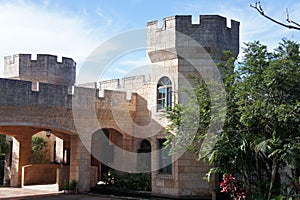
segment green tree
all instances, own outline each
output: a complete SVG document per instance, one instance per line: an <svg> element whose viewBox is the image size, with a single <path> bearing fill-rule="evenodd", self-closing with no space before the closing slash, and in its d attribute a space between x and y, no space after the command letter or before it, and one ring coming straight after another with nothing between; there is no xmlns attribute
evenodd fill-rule
<svg viewBox="0 0 300 200"><path fill-rule="evenodd" d="M0 155L3 154L4 154L8 153L9 149L9 145L7 141L6 140L6 135L0 134Z"/></svg>
<svg viewBox="0 0 300 200"><path fill-rule="evenodd" d="M271 53L267 51L267 47L258 42L248 43L245 48L243 60L235 71L231 71L234 67L234 58L227 56L228 63L219 64L219 67L230 69L224 72L224 84L226 92L226 106L227 112L224 126L221 133L216 139L215 145L206 152L201 151L198 144L202 142L204 138L208 136L206 131L210 125L202 119L213 119L219 117L219 113L210 112L214 105L202 102L212 102L211 96L203 93L204 84L193 89L200 92L192 92L197 95L190 97L195 99L200 98L197 104L200 116L198 122L198 131L196 135L203 138L194 137L194 143L186 148L199 154L199 158L209 161L213 166L208 174L215 172L235 174L248 192L248 199L270 199L280 196L294 196L297 192L297 188L286 188L296 180L299 185L300 149L300 120L300 60L299 43L283 40L275 51ZM180 143L182 136L194 134L187 129L184 133L177 130L178 124L190 109L182 105L176 105L166 115L170 122L169 130L178 132L169 137L169 141ZM184 126L196 126L188 123Z"/></svg>
<svg viewBox="0 0 300 200"><path fill-rule="evenodd" d="M44 163L48 160L46 158L47 148L47 143L44 139L43 137L37 136L33 136L32 139L32 147L31 162L34 164Z"/></svg>

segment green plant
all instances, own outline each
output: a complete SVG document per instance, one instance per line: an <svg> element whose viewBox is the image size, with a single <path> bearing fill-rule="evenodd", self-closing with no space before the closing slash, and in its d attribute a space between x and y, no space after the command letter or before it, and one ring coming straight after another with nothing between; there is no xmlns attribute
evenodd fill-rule
<svg viewBox="0 0 300 200"><path fill-rule="evenodd" d="M76 180L72 180L69 185L70 185L70 189L72 190L76 190L77 188L78 182Z"/></svg>
<svg viewBox="0 0 300 200"><path fill-rule="evenodd" d="M4 155L9 152L9 145L7 141L6 140L6 135L0 134L0 154L4 154Z"/></svg>
<svg viewBox="0 0 300 200"><path fill-rule="evenodd" d="M48 160L46 158L47 148L47 142L42 137L38 136L33 136L32 139L32 148L31 163L35 164L44 163Z"/></svg>
<svg viewBox="0 0 300 200"><path fill-rule="evenodd" d="M247 194L246 190L242 187L232 175L233 174L224 174L223 176L223 180L220 184L221 192L228 193L233 199L234 200L245 200L246 198L246 194Z"/></svg>
<svg viewBox="0 0 300 200"><path fill-rule="evenodd" d="M299 127L300 111L300 69L300 44L295 42L284 39L273 52L268 52L267 46L263 45L259 42L245 43L244 55L242 60L238 65L229 54L223 57L228 61L218 65L219 69L224 69L223 84L226 95L219 94L214 89L222 86L219 81L205 82L200 77L197 86L187 90L188 101L184 104L175 105L172 110L166 112L166 116L170 123L167 128L168 143L172 145L174 151L180 148L194 152L202 159L212 164L208 174L208 179L212 173L228 173L235 174L237 181L242 183L246 190L248 199L265 199L270 200L282 196L298 196L297 188L293 186L286 189L283 180L294 179L299 181L300 173L300 131ZM214 95L206 92L208 87L213 88ZM219 100L225 100L225 105Z"/></svg>
<svg viewBox="0 0 300 200"><path fill-rule="evenodd" d="M107 186L117 188L123 190L146 191L151 191L151 176L150 174L136 173L127 173L120 175L113 170L111 170L108 175L105 176L105 184L106 182Z"/></svg>
<svg viewBox="0 0 300 200"><path fill-rule="evenodd" d="M70 189L69 186L69 182L66 180L64 180L64 185L63 183L64 188L63 186L64 190L69 190Z"/></svg>
<svg viewBox="0 0 300 200"><path fill-rule="evenodd" d="M64 180L64 190L76 190L77 189L78 181L74 180L73 179L70 183L68 180Z"/></svg>

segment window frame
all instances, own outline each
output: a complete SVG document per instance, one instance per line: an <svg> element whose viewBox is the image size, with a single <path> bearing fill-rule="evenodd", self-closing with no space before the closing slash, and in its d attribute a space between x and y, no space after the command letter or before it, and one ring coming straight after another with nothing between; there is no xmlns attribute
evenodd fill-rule
<svg viewBox="0 0 300 200"><path fill-rule="evenodd" d="M164 76L160 78L157 84L157 99L156 97L157 103L157 111L164 111L172 107L172 98L173 100L172 94L173 96L172 87L172 82L170 78L166 76Z"/></svg>
<svg viewBox="0 0 300 200"><path fill-rule="evenodd" d="M157 161L158 167L158 174L163 175L172 175L173 173L173 159L172 155L169 155L170 147L165 148L163 143L167 140L165 139L157 139L157 143L158 157ZM167 163L171 163L167 165L166 165Z"/></svg>

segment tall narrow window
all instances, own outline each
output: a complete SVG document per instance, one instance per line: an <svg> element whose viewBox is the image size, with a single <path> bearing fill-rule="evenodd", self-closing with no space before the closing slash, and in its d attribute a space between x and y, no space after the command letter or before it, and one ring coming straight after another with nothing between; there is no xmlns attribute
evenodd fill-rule
<svg viewBox="0 0 300 200"><path fill-rule="evenodd" d="M172 174L172 157L173 156L169 155L170 149L170 147L165 148L164 143L167 140L165 139L159 139L158 142L158 147L159 153L158 157L159 171L160 174Z"/></svg>
<svg viewBox="0 0 300 200"><path fill-rule="evenodd" d="M168 108L172 107L172 84L171 80L167 77L163 77L158 81L157 88L157 109L158 111L162 110L166 110Z"/></svg>

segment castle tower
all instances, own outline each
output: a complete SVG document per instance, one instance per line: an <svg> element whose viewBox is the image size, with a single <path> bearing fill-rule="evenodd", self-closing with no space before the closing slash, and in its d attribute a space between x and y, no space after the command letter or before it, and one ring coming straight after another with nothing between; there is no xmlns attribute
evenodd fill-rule
<svg viewBox="0 0 300 200"><path fill-rule="evenodd" d="M44 54L37 54L37 60L32 60L30 54L16 54L12 56L6 56L4 59L4 77L6 78L30 81L33 83L33 89L35 84L39 82L68 86L72 86L75 84L76 72L76 63L71 58L67 58L63 57L61 62L57 62L57 56Z"/></svg>
<svg viewBox="0 0 300 200"><path fill-rule="evenodd" d="M216 15L200 15L200 24L192 24L192 17L189 15L179 15L165 18L164 17L162 27L158 27L158 21L147 22L147 42L148 54L152 62L156 62L165 61L181 57L183 52L181 48L195 46L192 42L193 39L196 42L207 51L213 60L217 62L222 60L222 53L224 50L228 50L232 51L234 56L237 56L239 52L239 22L231 20L231 28L228 28L226 24L226 18ZM197 54L193 55L196 59Z"/></svg>
<svg viewBox="0 0 300 200"><path fill-rule="evenodd" d="M206 82L212 79L219 80L222 76L222 71L217 68L216 64L223 61L223 50L230 50L236 57L239 52L239 22L231 20L231 28L227 28L226 18L216 15L200 15L200 24L192 24L191 16L176 16L168 17L163 19L162 27L158 27L158 21L147 22L147 51L151 64L151 76L152 90L156 92L156 100L152 101L152 106L156 106L156 110L152 112L152 117L165 126L166 122L159 121L159 111L167 106L171 106L175 103L184 103L186 96L180 93L180 88L185 88L193 86L190 76L197 74L203 77ZM211 197L214 188L214 184L211 185L203 180L209 168L206 164L196 161L196 157L191 153L184 153L178 160L174 160L171 166L164 171L152 172L152 189L153 193L181 196L194 196ZM156 140L152 140L152 149L159 149L159 142L165 135L161 134L156 136ZM152 160L154 164L160 161L159 155L153 155ZM167 82L168 79L169 84L161 85L161 81Z"/></svg>
<svg viewBox="0 0 300 200"><path fill-rule="evenodd" d="M231 20L231 28L228 28L226 22L226 18L216 15L200 15L200 24L192 24L192 20L191 16L176 16L168 17L163 19L162 27L158 27L158 21L147 22L147 52L151 62L154 64L151 69L152 81L157 82L163 73L174 81L175 90L187 86L186 80L188 80L190 74L200 73L204 79L218 79L219 73L216 72L216 64L223 61L223 50L230 50L236 58L239 52L239 22ZM176 96L174 100L180 102L180 97ZM222 73L221 68L220 73Z"/></svg>

